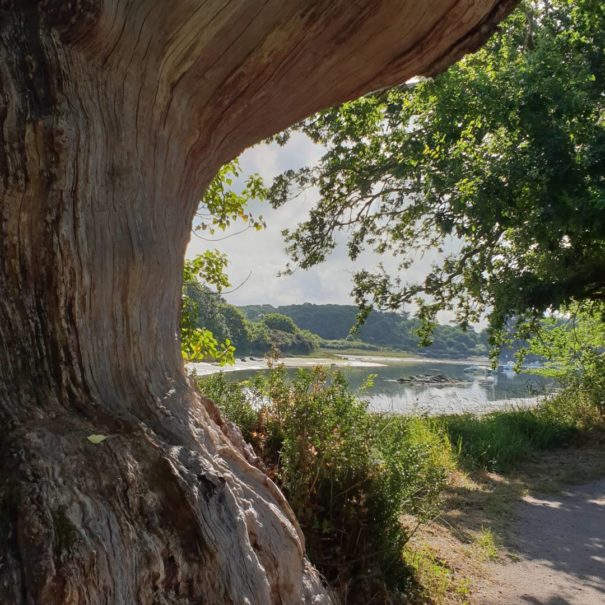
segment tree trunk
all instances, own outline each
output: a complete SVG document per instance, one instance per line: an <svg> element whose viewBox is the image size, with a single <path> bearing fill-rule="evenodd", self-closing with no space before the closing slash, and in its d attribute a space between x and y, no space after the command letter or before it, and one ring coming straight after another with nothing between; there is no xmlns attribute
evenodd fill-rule
<svg viewBox="0 0 605 605"><path fill-rule="evenodd" d="M506 0L107 0L0 0L0 216L0 423L4 430L0 447L0 604L31 604L321 603L330 601L304 555L304 541L293 514L276 486L253 464L253 458L213 405L193 392L185 375L177 339L182 263L199 195L218 167L246 147L321 108L423 73L434 73L481 43L515 2Z"/></svg>

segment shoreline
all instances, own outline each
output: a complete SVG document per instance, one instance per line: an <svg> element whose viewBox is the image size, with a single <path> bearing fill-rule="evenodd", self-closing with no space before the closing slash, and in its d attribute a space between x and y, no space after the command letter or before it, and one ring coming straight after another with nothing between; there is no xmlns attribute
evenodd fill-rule
<svg viewBox="0 0 605 605"><path fill-rule="evenodd" d="M292 357L280 358L277 363L282 364L288 368L310 368L318 366L370 368L384 367L388 364L369 359L363 359L353 355L351 359L338 357L334 358ZM208 362L195 362L187 363L186 367L195 371L198 376L206 376L221 372L256 371L270 369L266 359L262 358L254 358L250 360L242 361L241 358L236 360L234 364L221 366L219 364Z"/></svg>
<svg viewBox="0 0 605 605"><path fill-rule="evenodd" d="M380 414L395 414L431 416L469 414L480 416L497 411L503 412L524 409L530 409L538 405L546 395L511 397L485 401L463 400L458 394L452 394L451 400L436 406L426 403L419 403L409 407L396 405L387 397L376 395L371 404L371 411ZM420 364L446 364L459 366L476 364L485 361L480 358L456 359L392 357L383 355L340 354L334 358L310 357L288 357L279 359L278 363L288 368L312 368L318 365L335 368L382 368ZM185 366L189 372L201 376L209 376L221 372L230 373L246 371L256 372L270 369L265 358L249 356L244 360L237 358L234 365L221 366L216 363L203 362L189 363ZM426 389L455 389L461 386L427 384Z"/></svg>
<svg viewBox="0 0 605 605"><path fill-rule="evenodd" d="M431 408L425 405L420 405L408 409L400 410L393 409L386 404L384 407L380 407L378 402L374 402L374 408L370 409L371 412L381 415L398 415L424 417L455 416L469 415L477 417L485 416L495 412L508 413L513 413L522 410L529 410L535 408L548 398L546 395L539 395L534 397L524 397L493 400L486 402L475 403L471 402L463 403L456 407L449 406L444 408Z"/></svg>
<svg viewBox="0 0 605 605"><path fill-rule="evenodd" d="M290 357L280 358L277 363L282 364L288 368L306 368L318 366L326 366L346 368L371 368L386 367L390 365L421 364L438 364L465 365L481 363L486 364L490 362L485 358L474 357L462 359L416 357L401 357L375 354L371 355L349 354L334 354L334 357ZM266 358L250 356L245 362L240 358L236 359L234 364L222 366L213 362L187 362L186 367L195 371L197 375L205 376L220 372L254 371L265 370L269 368Z"/></svg>
<svg viewBox="0 0 605 605"><path fill-rule="evenodd" d="M426 357L402 357L374 354L369 355L347 354L334 354L339 358L351 361L357 360L377 363L382 367L390 364L380 362L389 362L393 364L419 364L427 363L435 364L466 365L483 364L487 365L490 363L488 358L472 357L461 359Z"/></svg>

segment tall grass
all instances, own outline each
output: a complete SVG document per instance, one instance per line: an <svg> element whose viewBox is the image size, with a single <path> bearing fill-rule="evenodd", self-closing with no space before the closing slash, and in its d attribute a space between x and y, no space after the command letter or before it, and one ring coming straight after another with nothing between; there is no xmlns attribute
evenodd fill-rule
<svg viewBox="0 0 605 605"><path fill-rule="evenodd" d="M565 390L559 394L543 402L535 408L501 411L483 415L464 414L440 417L437 421L448 435L458 454L460 463L468 468L482 468L495 471L508 471L532 455L547 450L563 447L579 441L586 435L586 431L600 426L602 422L600 411L580 394L569 390Z"/></svg>
<svg viewBox="0 0 605 605"><path fill-rule="evenodd" d="M475 416L468 414L445 417L441 421L450 438L457 448L462 462L471 467L480 467L496 471L506 471L535 452L561 446L568 442L576 433L574 428L531 410L518 410L520 411L497 412L482 416Z"/></svg>

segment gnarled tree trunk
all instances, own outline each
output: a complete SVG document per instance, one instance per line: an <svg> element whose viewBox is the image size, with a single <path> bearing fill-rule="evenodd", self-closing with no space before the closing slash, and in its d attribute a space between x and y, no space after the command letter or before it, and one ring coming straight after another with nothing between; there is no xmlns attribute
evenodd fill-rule
<svg viewBox="0 0 605 605"><path fill-rule="evenodd" d="M0 604L269 603L329 602L327 595L305 559L302 533L282 495L228 430L211 402L199 400L184 375L177 335L182 263L198 198L218 167L248 145L287 126L318 109L419 74L438 71L484 40L514 0L44 0L0 0L0 177L1 198L0 247ZM107 439L93 444L90 435L102 435Z"/></svg>

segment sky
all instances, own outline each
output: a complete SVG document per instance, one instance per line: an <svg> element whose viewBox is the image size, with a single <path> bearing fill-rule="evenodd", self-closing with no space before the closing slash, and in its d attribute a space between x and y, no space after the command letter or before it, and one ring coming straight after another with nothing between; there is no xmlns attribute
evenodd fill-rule
<svg viewBox="0 0 605 605"><path fill-rule="evenodd" d="M345 246L340 243L325 262L307 270L298 269L291 276L277 276L288 260L281 231L304 220L309 210L317 200L316 193L307 192L274 211L267 203L252 203L248 209L256 216L261 214L267 223L267 228L259 232L252 229L236 234L246 226L240 222L228 231L213 235L193 233L187 252L188 259L211 247L226 253L230 261L228 272L234 291L223 293L227 301L235 305L270 304L275 306L308 302L318 304L332 303L341 304L355 304L350 294L353 273L362 268L373 270L381 261L388 270L397 271L397 260L387 256L380 256L370 252L363 253L354 264L347 256ZM276 144L260 144L246 151L240 158L243 175L258 172L269 183L277 175L286 170L314 164L322 156L322 149L301 133L295 133L287 144L281 147ZM406 280L413 281L423 276L438 258L436 253L419 258L414 266L401 274ZM440 320L450 320L446 313ZM346 241L343 233L341 242ZM213 239L222 241L207 241Z"/></svg>

